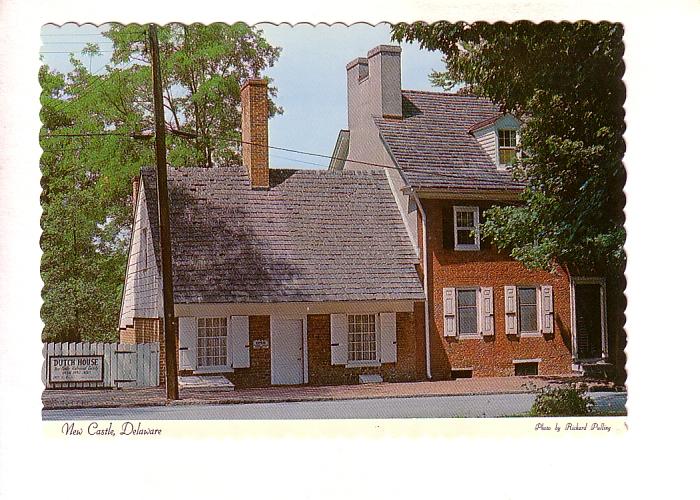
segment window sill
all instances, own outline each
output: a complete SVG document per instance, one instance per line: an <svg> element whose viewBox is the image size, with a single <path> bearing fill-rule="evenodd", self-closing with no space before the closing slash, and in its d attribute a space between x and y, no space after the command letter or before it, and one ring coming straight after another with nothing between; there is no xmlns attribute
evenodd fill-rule
<svg viewBox="0 0 700 500"><path fill-rule="evenodd" d="M477 246L463 246L455 245L454 248L455 251L479 251L481 247Z"/></svg>
<svg viewBox="0 0 700 500"><path fill-rule="evenodd" d="M541 337L544 335L540 332L520 332L519 331L518 336L523 337Z"/></svg>
<svg viewBox="0 0 700 500"><path fill-rule="evenodd" d="M348 368L369 367L379 367L381 366L381 362L377 361L351 361L353 362L349 362L345 365L347 369Z"/></svg>
<svg viewBox="0 0 700 500"><path fill-rule="evenodd" d="M228 373L233 373L235 369L228 367L224 366L219 368L211 367L213 368L202 368L194 370L193 373L195 375L205 375L209 374Z"/></svg>
<svg viewBox="0 0 700 500"><path fill-rule="evenodd" d="M458 335L455 337L459 340L480 340L483 336L479 334L466 334L464 335Z"/></svg>

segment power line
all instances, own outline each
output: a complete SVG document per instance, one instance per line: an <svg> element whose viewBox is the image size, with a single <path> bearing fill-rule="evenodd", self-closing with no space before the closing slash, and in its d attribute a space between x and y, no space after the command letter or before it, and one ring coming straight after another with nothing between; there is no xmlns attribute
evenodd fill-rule
<svg viewBox="0 0 700 500"><path fill-rule="evenodd" d="M74 51L39 51L40 54L75 54L78 52ZM114 50L108 50L98 49L99 54L100 53L112 53L116 51ZM83 55L88 56L92 54L84 54L80 53L80 55Z"/></svg>
<svg viewBox="0 0 700 500"><path fill-rule="evenodd" d="M298 163L300 163L321 167L325 167L327 166L322 164L291 158L287 157L278 155L275 155L271 154L270 156L274 158L286 160Z"/></svg>
<svg viewBox="0 0 700 500"><path fill-rule="evenodd" d="M98 87L106 82L106 80L101 79L97 73L108 66L111 62L107 62L97 69L94 74L90 75L94 77L82 90L82 93L78 95L72 100L67 99L61 104L56 107L56 111L63 111L69 107L73 103L80 99L86 95L85 91L86 91L95 85ZM115 69L125 69L123 66L126 62L116 64ZM123 67L119 68L120 65Z"/></svg>
<svg viewBox="0 0 700 500"><path fill-rule="evenodd" d="M403 171L403 167L397 166L363 161L350 158L346 158L292 149L267 145L268 149L284 151L304 155L333 160L338 160L368 166L391 169L399 171ZM67 134L53 134L43 136L45 137L83 137L106 136L117 136L127 138L142 138L134 134L112 133L107 132L103 133ZM216 136L212 138L228 142L234 142L240 144L248 144L254 146L266 147L265 145L258 143L236 139L230 139ZM433 175L445 178L454 179L460 179L460 176L441 172L431 171L429 175ZM283 159L323 167L325 167L325 165L282 157Z"/></svg>
<svg viewBox="0 0 700 500"><path fill-rule="evenodd" d="M43 33L39 35L42 37L78 37L85 36L89 37L96 36L105 36L105 33L109 33L106 30L105 32L95 33ZM146 35L146 29L140 30L136 30L125 30L118 32L121 34L133 34Z"/></svg>
<svg viewBox="0 0 700 500"><path fill-rule="evenodd" d="M108 45L112 46L113 42L109 41L103 42L76 41L75 41L42 41L42 45L60 45L77 44L88 45L86 44L99 45Z"/></svg>
<svg viewBox="0 0 700 500"><path fill-rule="evenodd" d="M105 136L119 136L130 137L134 134L128 134L112 132L97 132L93 133L79 133L57 134L40 134L40 137L48 138L53 137L82 137Z"/></svg>
<svg viewBox="0 0 700 500"><path fill-rule="evenodd" d="M370 166L385 168L391 168L401 170L401 168L396 166L375 163L327 155L286 148L267 145L267 148L277 150L311 156L334 160L339 160ZM256 143L249 141L244 141L241 139L230 139L219 137L213 137L216 139L250 145L265 147L265 144Z"/></svg>

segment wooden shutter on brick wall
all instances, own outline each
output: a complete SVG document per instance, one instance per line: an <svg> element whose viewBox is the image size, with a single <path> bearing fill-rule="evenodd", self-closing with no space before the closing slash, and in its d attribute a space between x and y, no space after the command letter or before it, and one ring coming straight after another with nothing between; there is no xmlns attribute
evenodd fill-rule
<svg viewBox="0 0 700 500"><path fill-rule="evenodd" d="M518 331L517 326L517 286L504 286L505 306L505 324L506 335L517 335Z"/></svg>
<svg viewBox="0 0 700 500"><path fill-rule="evenodd" d="M397 360L397 347L396 324L396 313L391 312L389 313L379 313L380 321L381 363L395 363Z"/></svg>
<svg viewBox="0 0 700 500"><path fill-rule="evenodd" d="M343 365L347 364L348 358L348 322L347 315L343 314L331 314L331 365Z"/></svg>
<svg viewBox="0 0 700 500"><path fill-rule="evenodd" d="M234 368L249 368L250 366L249 320L248 316L229 316L228 333L230 352L231 366Z"/></svg>
<svg viewBox="0 0 700 500"><path fill-rule="evenodd" d="M543 285L541 288L541 319L540 323L542 332L544 334L549 334L553 333L553 318L554 314L553 309L553 290L551 285Z"/></svg>
<svg viewBox="0 0 700 500"><path fill-rule="evenodd" d="M442 213L443 231L443 248L446 249L453 250L455 246L454 235L454 213L453 208L450 204L449 206L443 207Z"/></svg>
<svg viewBox="0 0 700 500"><path fill-rule="evenodd" d="M443 288L443 305L444 327L444 336L456 336L456 295L455 288Z"/></svg>
<svg viewBox="0 0 700 500"><path fill-rule="evenodd" d="M493 290L492 287L481 287L481 294L480 298L481 302L480 306L482 335L487 336L494 335L495 331L494 326Z"/></svg>
<svg viewBox="0 0 700 500"><path fill-rule="evenodd" d="M197 341L198 335L197 318L191 317L178 317L179 333L179 368L182 370L195 370L197 367Z"/></svg>

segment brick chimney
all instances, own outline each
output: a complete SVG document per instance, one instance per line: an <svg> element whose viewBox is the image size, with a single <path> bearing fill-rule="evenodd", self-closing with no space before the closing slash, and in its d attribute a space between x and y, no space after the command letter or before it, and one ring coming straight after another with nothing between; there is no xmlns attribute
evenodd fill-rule
<svg viewBox="0 0 700 500"><path fill-rule="evenodd" d="M260 79L252 79L245 82L241 90L242 118L242 141L243 163L247 168L253 189L269 189L268 134L268 104L267 81Z"/></svg>

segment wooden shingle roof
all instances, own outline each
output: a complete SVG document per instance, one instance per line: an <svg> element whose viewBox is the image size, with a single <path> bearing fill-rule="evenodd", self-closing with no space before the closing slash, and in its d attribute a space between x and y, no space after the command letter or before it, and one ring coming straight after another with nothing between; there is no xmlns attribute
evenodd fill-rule
<svg viewBox="0 0 700 500"><path fill-rule="evenodd" d="M425 299L415 267L417 260L384 173L379 171L345 172L310 170L270 170L270 190L251 190L247 173L242 166L169 169L174 293L176 303L263 303L282 302ZM158 250L157 204L155 170L148 167L142 171L154 242Z"/></svg>
<svg viewBox="0 0 700 500"><path fill-rule="evenodd" d="M524 187L524 183L514 180L510 171L500 170L469 131L474 125L496 119L502 115L498 107L487 99L471 95L403 90L402 95L403 117L398 119L374 117L382 139L403 171L408 182L412 187L422 189L519 191Z"/></svg>

